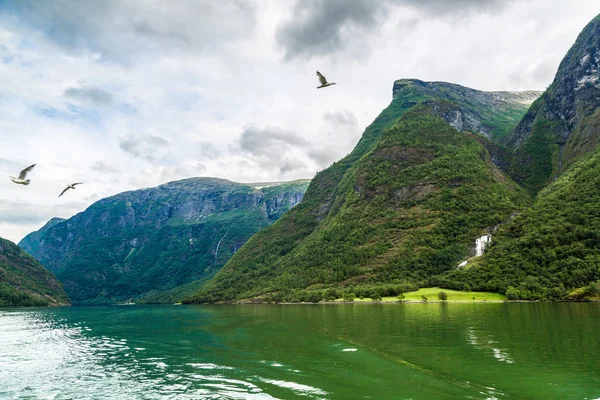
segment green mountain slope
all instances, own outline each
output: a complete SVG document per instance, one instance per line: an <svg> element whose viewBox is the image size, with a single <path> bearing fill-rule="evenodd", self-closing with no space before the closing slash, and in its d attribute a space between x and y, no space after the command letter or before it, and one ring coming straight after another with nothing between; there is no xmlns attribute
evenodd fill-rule
<svg viewBox="0 0 600 400"><path fill-rule="evenodd" d="M468 270L451 272L444 280L447 287L461 287L467 281L473 290L481 290L505 292L512 286L512 293L523 299L561 299L569 289L583 287L600 280L600 152L596 151L577 163L555 182L540 192L533 206L517 216L494 236L492 244L481 259Z"/></svg>
<svg viewBox="0 0 600 400"><path fill-rule="evenodd" d="M600 112L598 108L600 104L600 14L588 24L579 35L575 43L562 61L553 82L540 98L536 101L512 134L505 141L510 149L515 151L515 157L510 169L510 176L534 195L584 155L593 150L600 141Z"/></svg>
<svg viewBox="0 0 600 400"><path fill-rule="evenodd" d="M170 297L162 297L162 293L197 280L213 276L253 234L277 220L283 213L301 201L308 184L306 180L283 183L257 189L251 186L213 178L193 178L169 183L153 188L128 192L98 201L83 212L50 228L36 240L35 236L28 236L21 242L23 247L58 276L73 301L79 303L109 303L129 300L168 301Z"/></svg>
<svg viewBox="0 0 600 400"><path fill-rule="evenodd" d="M505 226L495 235L490 249L466 271L459 271L448 274L444 283L449 287L460 286L467 282L474 288L505 292L511 287L512 296L528 299L562 298L568 290L590 285L590 295L600 295L600 284L594 284L600 277L600 151L598 144L600 140L600 15L586 26L560 65L553 83L540 99L536 101L516 129L509 142L517 144L515 161L511 173L532 193L538 193L532 208L526 210ZM551 178L556 178L550 185L539 191Z"/></svg>
<svg viewBox="0 0 600 400"><path fill-rule="evenodd" d="M12 242L0 238L0 307L11 306L37 306L60 305L69 305L70 302L61 285L54 275L47 270L37 261Z"/></svg>
<svg viewBox="0 0 600 400"><path fill-rule="evenodd" d="M499 171L483 144L505 136L523 114L537 93L486 93L446 83L402 80L395 82L393 101L368 128L351 154L314 177L301 204L282 217L278 222L254 236L200 292L185 301L190 302L229 301L296 289L407 282L421 282L452 268L469 253L473 241L489 228L501 222L528 201L527 194Z"/></svg>

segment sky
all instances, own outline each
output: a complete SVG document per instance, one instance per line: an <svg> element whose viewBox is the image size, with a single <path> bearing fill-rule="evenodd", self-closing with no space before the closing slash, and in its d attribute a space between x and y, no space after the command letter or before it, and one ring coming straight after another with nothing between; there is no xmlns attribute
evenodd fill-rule
<svg viewBox="0 0 600 400"><path fill-rule="evenodd" d="M0 0L0 178L0 221L0 236L16 242L54 216L69 218L103 197L191 177L216 177L239 182L279 181L308 178L350 152L366 127L391 102L393 81L403 78L451 82L482 90L544 90L551 82L559 63L585 24L600 12L598 0L221 0L52 0ZM15 185L8 178L34 162L30 186ZM337 85L318 90L317 69ZM66 184L81 181L85 183L57 198Z"/></svg>

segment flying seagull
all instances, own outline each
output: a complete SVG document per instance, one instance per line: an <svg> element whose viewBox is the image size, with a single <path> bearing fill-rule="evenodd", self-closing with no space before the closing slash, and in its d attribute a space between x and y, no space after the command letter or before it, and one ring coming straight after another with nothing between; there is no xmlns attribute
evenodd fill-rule
<svg viewBox="0 0 600 400"><path fill-rule="evenodd" d="M18 178L10 177L9 177L14 183L19 184L25 185L29 185L30 181L30 179L25 179L26 176L28 172L29 172L34 168L36 164L34 164L22 170L19 175Z"/></svg>
<svg viewBox="0 0 600 400"><path fill-rule="evenodd" d="M84 182L79 182L77 183L69 184L61 193L58 197L61 197L67 190L72 189L76 189L75 186L83 183Z"/></svg>
<svg viewBox="0 0 600 400"><path fill-rule="evenodd" d="M319 78L321 85L316 88L323 88L329 86L337 84L335 83L331 83L327 82L326 78L318 71L316 73Z"/></svg>

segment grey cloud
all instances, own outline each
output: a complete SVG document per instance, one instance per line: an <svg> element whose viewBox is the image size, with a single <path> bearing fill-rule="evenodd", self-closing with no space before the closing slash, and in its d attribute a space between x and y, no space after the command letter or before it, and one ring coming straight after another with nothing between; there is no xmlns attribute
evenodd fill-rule
<svg viewBox="0 0 600 400"><path fill-rule="evenodd" d="M157 150L168 147L170 143L162 137L152 135L138 136L129 135L120 139L119 147L125 152L137 158L140 158L150 162L153 162L157 160Z"/></svg>
<svg viewBox="0 0 600 400"><path fill-rule="evenodd" d="M108 105L112 102L113 98L110 93L99 88L94 86L83 86L81 87L70 87L65 90L64 95L67 97L80 101L93 104L97 106L104 105Z"/></svg>
<svg viewBox="0 0 600 400"><path fill-rule="evenodd" d="M291 131L287 131L277 127L273 127L259 128L255 126L246 126L239 139L239 146L241 150L256 156L281 157L283 153L295 147L301 148L304 147L310 147L310 143L296 133Z"/></svg>
<svg viewBox="0 0 600 400"><path fill-rule="evenodd" d="M240 0L224 2L217 2L210 0L179 0L175 2L165 2L161 0L150 0L141 2L136 0L59 0L47 1L23 0L10 2L10 11L18 17L18 22L39 31L51 42L71 53L80 54L99 54L102 60L124 63L138 60L140 55L152 53L168 53L180 50L189 50L200 51L208 49L219 49L222 41L243 36L255 27L255 10L248 2ZM0 13L4 6L0 3Z"/></svg>
<svg viewBox="0 0 600 400"><path fill-rule="evenodd" d="M199 143L200 147L199 153L203 159L213 160L218 158L221 154L221 153L218 148L215 147L215 146L208 142L203 141Z"/></svg>
<svg viewBox="0 0 600 400"><path fill-rule="evenodd" d="M339 152L336 148L329 147L325 148L317 149L313 149L308 152L308 156L312 159L321 167L325 167L330 165L341 158Z"/></svg>
<svg viewBox="0 0 600 400"><path fill-rule="evenodd" d="M276 33L277 43L284 49L286 62L295 58L308 58L332 54L348 47L355 47L369 35L375 31L389 15L391 10L398 7L409 7L420 11L425 16L448 18L465 17L473 13L480 13L498 11L514 0L347 0L298 0L295 6L292 19L278 26ZM406 22L413 25L414 21L399 21L399 25ZM352 36L352 41L343 38Z"/></svg>
<svg viewBox="0 0 600 400"><path fill-rule="evenodd" d="M360 135L360 129L358 120L352 112L345 110L342 112L327 112L323 114L322 118L326 125L327 135L330 140L329 144L322 145L319 149L314 147L306 154L312 159L321 167L326 167L346 155L346 150L355 145Z"/></svg>
<svg viewBox="0 0 600 400"><path fill-rule="evenodd" d="M312 144L294 132L271 126L262 128L250 125L245 127L232 150L235 151L240 151L244 154L251 156L251 161L260 167L271 170L276 169L282 174L297 170L302 168L306 168L306 164L293 155L294 150L309 151Z"/></svg>
<svg viewBox="0 0 600 400"><path fill-rule="evenodd" d="M91 167L93 171L104 173L116 174L120 172L120 170L112 164L108 162L104 161L100 160L102 161L96 161Z"/></svg>
<svg viewBox="0 0 600 400"><path fill-rule="evenodd" d="M358 129L358 121L354 114L347 110L342 111L344 112L327 112L323 114L323 120L333 125L334 127L339 128L340 126L346 129L351 129L355 130Z"/></svg>

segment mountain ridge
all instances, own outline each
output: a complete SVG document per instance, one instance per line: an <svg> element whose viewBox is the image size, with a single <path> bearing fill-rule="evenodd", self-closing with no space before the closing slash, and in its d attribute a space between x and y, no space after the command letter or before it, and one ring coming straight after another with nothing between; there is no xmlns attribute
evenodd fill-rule
<svg viewBox="0 0 600 400"><path fill-rule="evenodd" d="M287 210L301 201L308 182L303 180L282 183L260 189L219 178L191 178L160 185L156 187L125 192L97 201L81 213L50 227L41 235L34 233L21 241L22 246L58 276L75 303L110 303L145 297L160 298L160 293L211 275L223 265L233 253L237 251L252 234L276 220Z"/></svg>
<svg viewBox="0 0 600 400"><path fill-rule="evenodd" d="M416 80L399 80L394 83L392 101L366 130L354 149L349 155L316 175L309 186L302 203L273 225L256 234L197 295L189 297L186 302L234 301L250 297L273 295L289 289L298 290L364 283L409 283L423 280L436 262L443 260L440 269L450 268L469 252L469 243L486 231L486 227L494 225L527 203L529 197L498 169L481 142L486 136L496 138L504 136L527 110L522 96L499 99L498 95L469 89L448 83L427 83ZM467 192L487 204L497 206L497 215L482 210L474 203L465 202L466 212L473 213L463 229L454 221L451 210L445 208L442 198L464 198ZM461 230L456 239L438 249L421 243L421 236L440 241L440 232L451 227ZM423 265L414 268L401 260L406 259L417 263L423 255L427 259ZM487 182L485 190L475 190L476 182ZM481 103L491 106L498 105L492 112L482 109ZM414 235L404 239L402 229L412 230ZM456 125L457 115L466 123ZM535 96L536 92L528 92L529 99ZM431 92L442 93L432 97Z"/></svg>

